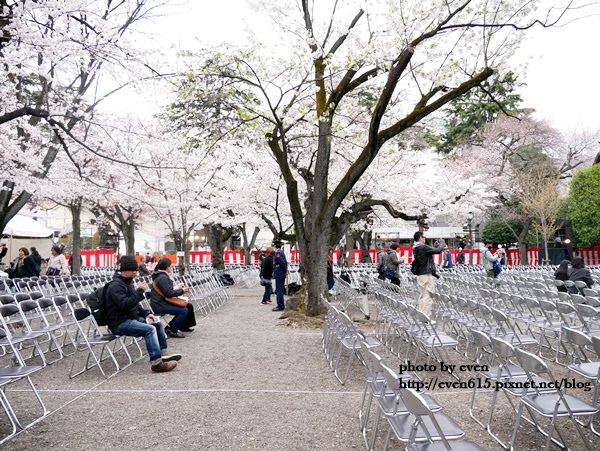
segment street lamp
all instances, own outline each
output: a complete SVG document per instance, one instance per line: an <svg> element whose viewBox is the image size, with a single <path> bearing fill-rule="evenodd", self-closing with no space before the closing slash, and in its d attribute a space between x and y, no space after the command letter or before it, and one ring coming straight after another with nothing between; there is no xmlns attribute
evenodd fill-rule
<svg viewBox="0 0 600 451"><path fill-rule="evenodd" d="M473 242L472 227L472 223L474 216L473 212L469 211L467 215L467 222L469 233L470 239L469 260L469 264L472 265L473 263L472 255L473 253Z"/></svg>

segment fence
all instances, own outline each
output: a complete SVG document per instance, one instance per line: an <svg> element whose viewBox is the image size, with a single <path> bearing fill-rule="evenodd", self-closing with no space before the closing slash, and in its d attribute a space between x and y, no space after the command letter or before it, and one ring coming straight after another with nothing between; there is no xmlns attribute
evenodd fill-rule
<svg viewBox="0 0 600 451"><path fill-rule="evenodd" d="M88 267L113 266L116 261L116 256L112 250L101 249L97 250L81 250L82 265ZM600 265L600 246L577 250L578 255L582 257L587 265ZM208 251L190 251L190 264L212 264L212 253ZM243 251L235 250L226 250L224 254L224 263L241 265L245 263ZM472 258L473 264L481 264L481 253L479 249L472 250L466 249L462 251L465 256L465 263L469 264ZM507 249L507 265L520 265L521 262L518 249ZM411 263L413 258L412 247L399 247L397 252L407 263ZM528 263L532 265L538 265L538 247L527 248ZM352 250L352 264L362 262L362 250ZM289 256L290 263L298 263L300 259L300 252L292 249ZM369 253L372 262L377 263L377 253L376 249L370 249ZM175 263L177 258L174 254L154 255L158 258L166 257ZM337 264L341 256L340 250L335 250L333 256L334 264ZM442 264L442 253L433 256L435 263ZM251 264L258 264L258 254L252 253ZM451 253L455 263L457 260L458 250L452 248Z"/></svg>

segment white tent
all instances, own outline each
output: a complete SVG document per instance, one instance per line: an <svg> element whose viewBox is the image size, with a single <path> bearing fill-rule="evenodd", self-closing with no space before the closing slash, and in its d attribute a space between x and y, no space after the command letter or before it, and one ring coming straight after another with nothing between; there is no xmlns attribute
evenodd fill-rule
<svg viewBox="0 0 600 451"><path fill-rule="evenodd" d="M18 249L22 247L28 248L35 246L42 256L46 257L50 255L50 250L53 243L52 238L55 232L29 217L21 215L17 215L10 220L2 233L3 238L2 241L6 243L9 251L3 261L6 265L18 256Z"/></svg>
<svg viewBox="0 0 600 451"><path fill-rule="evenodd" d="M40 224L40 223L29 217L21 215L15 215L8 223L2 234L6 236L11 236L21 238L52 238L53 234L52 230Z"/></svg>

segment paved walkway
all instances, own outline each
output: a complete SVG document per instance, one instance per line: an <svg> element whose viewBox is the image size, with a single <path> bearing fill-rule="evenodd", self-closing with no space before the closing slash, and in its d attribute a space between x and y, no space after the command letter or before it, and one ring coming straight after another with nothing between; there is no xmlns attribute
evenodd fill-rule
<svg viewBox="0 0 600 451"><path fill-rule="evenodd" d="M73 379L68 378L69 360L57 362L35 375L34 380L51 414L41 422L2 445L3 450L61 449L128 450L158 448L213 450L346 450L363 448L356 415L363 389L360 379L364 370L356 363L356 374L342 387L330 371L321 349L321 331L287 326L271 308L260 304L261 286L250 289L233 289L234 299L207 317L199 320L197 329L184 339L169 339L170 351L182 353L184 357L175 371L165 374L152 374L146 359L139 361L108 381L104 380L95 369Z"/></svg>

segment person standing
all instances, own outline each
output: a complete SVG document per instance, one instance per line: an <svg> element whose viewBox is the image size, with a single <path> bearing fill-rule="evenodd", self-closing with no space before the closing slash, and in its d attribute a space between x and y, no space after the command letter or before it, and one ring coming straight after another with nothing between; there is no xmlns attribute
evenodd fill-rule
<svg viewBox="0 0 600 451"><path fill-rule="evenodd" d="M264 287L264 291L262 299L261 304L266 305L271 303L272 286L273 270L273 258L270 251L268 251L264 254L262 254L262 259L260 269L260 274L261 282Z"/></svg>
<svg viewBox="0 0 600 451"><path fill-rule="evenodd" d="M376 268L378 273L378 279L381 280L385 280L385 269L387 266L388 255L386 250L383 246L377 256L378 258L378 263Z"/></svg>
<svg viewBox="0 0 600 451"><path fill-rule="evenodd" d="M143 258L139 261L138 268L139 275L144 276L148 276L151 274L147 267Z"/></svg>
<svg viewBox="0 0 600 451"><path fill-rule="evenodd" d="M37 247L31 247L30 249L31 253L31 257L34 261L36 265L35 271L36 270L35 276L39 277L41 269L42 259L41 255L39 253L36 248Z"/></svg>
<svg viewBox="0 0 600 451"><path fill-rule="evenodd" d="M174 369L181 358L180 354L168 355L161 355L167 348L167 342L163 326L159 319L141 306L140 302L144 297L144 292L149 287L145 282L141 282L135 291L131 283L137 274L138 264L133 255L125 255L120 258L120 270L115 273L113 280L107 287L105 291L105 309L110 331L117 335L137 337L144 337L145 344L150 358L150 367L152 372L167 372Z"/></svg>
<svg viewBox="0 0 600 451"><path fill-rule="evenodd" d="M484 266L486 270L488 277L493 278L497 278L497 275L494 270L494 262L497 261L501 262L502 257L503 253L502 249L498 249L496 253L492 253L493 243L491 240L485 240L484 244L485 248L482 253L484 260Z"/></svg>
<svg viewBox="0 0 600 451"><path fill-rule="evenodd" d="M446 245L444 249L443 256L443 264L442 266L447 269L451 269L453 267L452 256L449 247Z"/></svg>
<svg viewBox="0 0 600 451"><path fill-rule="evenodd" d="M398 256L397 250L399 246L397 242L393 242L387 252L388 259L387 257L386 267L393 271L394 275L390 281L393 284L399 286L400 282L398 275L398 269L400 264L404 262L404 260Z"/></svg>
<svg viewBox="0 0 600 451"><path fill-rule="evenodd" d="M62 252L62 247L54 245L51 249L51 257L49 258L48 265L46 272L46 275L52 276L63 275L69 275L70 273L67 261L65 257Z"/></svg>
<svg viewBox="0 0 600 451"><path fill-rule="evenodd" d="M28 249L25 247L19 248L19 260L16 266L17 276L20 278L36 276L35 261L30 254Z"/></svg>
<svg viewBox="0 0 600 451"><path fill-rule="evenodd" d="M333 246L328 248L327 267L327 272L326 276L327 280L327 286L329 293L332 290L335 284L334 274L333 269L333 256L334 250Z"/></svg>
<svg viewBox="0 0 600 451"><path fill-rule="evenodd" d="M274 267L273 276L276 282L276 292L277 306L271 310L275 311L283 311L285 308L284 298L285 286L285 282L288 272L288 266L286 256L282 249L283 242L279 240L272 241L275 252L273 260Z"/></svg>
<svg viewBox="0 0 600 451"><path fill-rule="evenodd" d="M457 264L460 265L464 265L465 263L465 256L463 252L463 248L461 247L458 248L457 260Z"/></svg>
<svg viewBox="0 0 600 451"><path fill-rule="evenodd" d="M2 259L6 256L8 249L6 245L6 243L0 243L0 262L2 262Z"/></svg>
<svg viewBox="0 0 600 451"><path fill-rule="evenodd" d="M434 291L435 287L434 282L434 275L437 271L431 255L439 254L443 251L445 244L443 239L435 243L435 248L425 244L426 238L423 232L419 231L414 234L413 257L416 262L416 269L415 273L417 277L417 282L419 289L418 308L429 317L432 311L432 301L430 293Z"/></svg>

